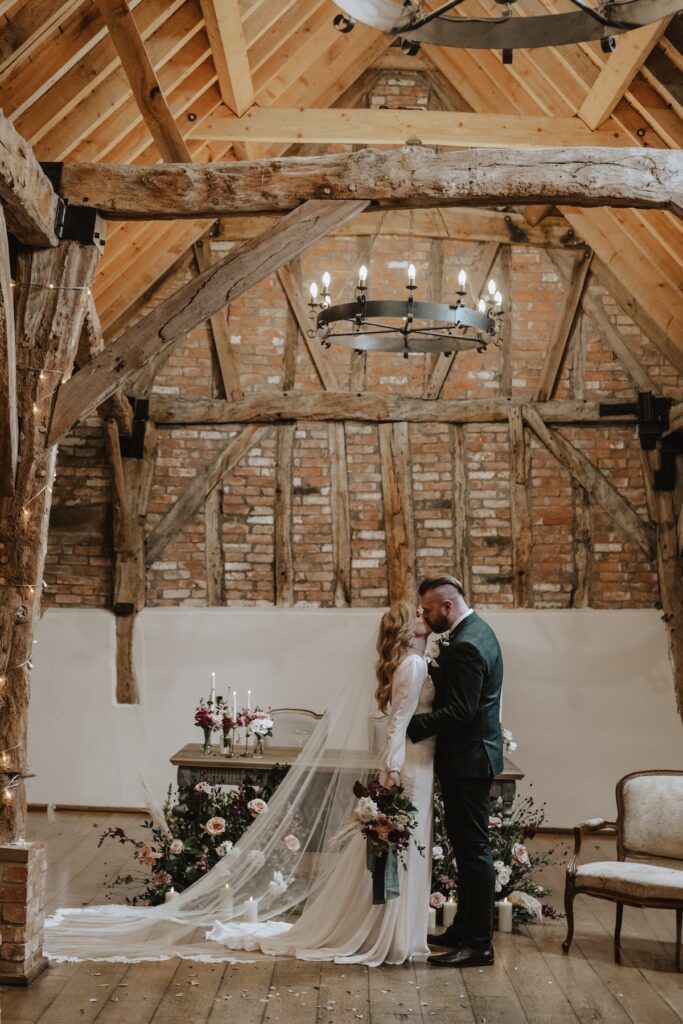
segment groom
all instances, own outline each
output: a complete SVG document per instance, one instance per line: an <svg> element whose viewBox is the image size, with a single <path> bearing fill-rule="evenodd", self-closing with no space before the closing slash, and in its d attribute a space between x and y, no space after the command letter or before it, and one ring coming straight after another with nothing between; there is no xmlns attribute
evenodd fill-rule
<svg viewBox="0 0 683 1024"><path fill-rule="evenodd" d="M429 666L435 689L433 711L413 716L406 734L414 743L432 736L437 736L435 770L442 787L447 832L455 854L458 876L458 910L454 923L442 936L429 936L430 944L451 947L451 952L427 958L432 965L462 967L493 965L494 959L492 940L496 876L488 837L491 779L503 769L503 748L500 721L500 706L503 672L502 654L494 631L465 603L462 583L453 576L424 579L419 588L423 618L433 632L447 634L441 639L437 661Z"/></svg>

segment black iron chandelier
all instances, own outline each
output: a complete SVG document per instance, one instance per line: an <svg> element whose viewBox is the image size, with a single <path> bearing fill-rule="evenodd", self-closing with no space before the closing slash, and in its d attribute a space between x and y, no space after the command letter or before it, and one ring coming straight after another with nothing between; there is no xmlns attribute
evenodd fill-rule
<svg viewBox="0 0 683 1024"><path fill-rule="evenodd" d="M459 272L457 298L451 303L416 301L413 295L417 288L415 266L411 263L408 268L407 299L368 299L367 272L366 266L360 266L355 292L355 301L333 305L330 292L331 278L327 271L322 276L322 290L315 282L311 283L309 305L315 318L315 328L310 331L310 337L318 336L323 346L340 345L358 351L378 351L402 353L405 358L414 353L453 353L466 349L475 349L483 353L491 342L499 344L503 298L493 279L489 280L485 298L476 299L467 292L467 274L463 269Z"/></svg>
<svg viewBox="0 0 683 1024"><path fill-rule="evenodd" d="M340 32L350 32L357 21L400 38L403 52L416 56L422 43L472 49L501 49L505 63L511 63L513 49L564 45L598 39L604 52L609 53L615 48L617 35L672 16L683 9L682 0L598 0L595 7L586 0L569 0L578 10L563 13L518 17L513 17L513 6L516 0L495 0L502 9L502 17L445 17L447 13L462 4L465 0L448 0L432 10L427 10L421 0L404 0L401 4L390 0L333 0L345 12L334 17L334 25Z"/></svg>

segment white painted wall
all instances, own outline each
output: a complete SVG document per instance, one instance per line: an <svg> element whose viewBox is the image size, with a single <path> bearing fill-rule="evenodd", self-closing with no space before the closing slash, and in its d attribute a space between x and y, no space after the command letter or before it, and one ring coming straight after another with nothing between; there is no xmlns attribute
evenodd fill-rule
<svg viewBox="0 0 683 1024"><path fill-rule="evenodd" d="M209 694L211 670L217 671L220 693L229 681L244 697L248 687L262 706L304 706L322 712L348 676L350 652L361 652L372 688L373 643L379 617L378 610L231 608L209 609L145 609L138 618L136 658L143 697L141 706L115 706L115 624L111 613L92 610L48 610L36 632L30 726L29 760L38 777L27 782L30 802L119 806L145 806L139 773L144 772L160 800L174 775L167 758L186 743L199 740L202 733L191 724L198 696ZM563 827L588 816L614 816L614 782L626 772L646 768L683 768L683 728L676 712L664 627L656 610L499 611L482 612L498 634L505 658L504 722L520 745L515 757L538 802L547 801L548 823Z"/></svg>

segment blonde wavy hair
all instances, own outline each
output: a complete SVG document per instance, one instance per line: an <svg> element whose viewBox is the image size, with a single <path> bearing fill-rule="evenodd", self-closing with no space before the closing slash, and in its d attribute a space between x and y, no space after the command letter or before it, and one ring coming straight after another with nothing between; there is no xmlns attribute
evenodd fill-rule
<svg viewBox="0 0 683 1024"><path fill-rule="evenodd" d="M385 715L391 702L394 673L401 661L405 656L413 643L415 610L412 604L404 600L392 605L382 618L379 629L377 643L378 660L375 666L377 685L375 696L379 708Z"/></svg>

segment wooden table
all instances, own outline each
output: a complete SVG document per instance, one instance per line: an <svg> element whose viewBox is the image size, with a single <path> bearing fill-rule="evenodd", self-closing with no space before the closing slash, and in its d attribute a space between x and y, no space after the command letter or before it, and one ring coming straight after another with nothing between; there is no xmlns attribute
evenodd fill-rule
<svg viewBox="0 0 683 1024"><path fill-rule="evenodd" d="M296 748L267 745L262 759L241 756L227 757L219 753L206 755L202 753L202 743L189 743L170 758L171 764L177 767L177 783L179 787L189 787L201 781L214 785L239 785L247 775L257 787L265 782L270 771L277 765L292 766L300 751ZM492 798L501 801L503 817L510 817L515 796L517 782L524 777L524 773L506 757L503 772L493 780L491 791ZM375 756L359 753L358 772L371 767L375 762ZM335 752L331 750L328 764L322 759L319 768L321 772L336 767L338 763Z"/></svg>

